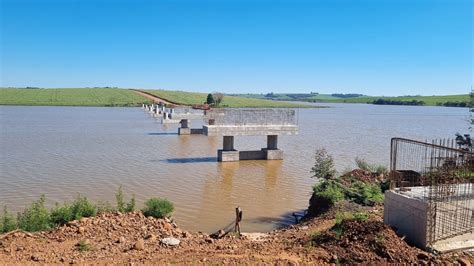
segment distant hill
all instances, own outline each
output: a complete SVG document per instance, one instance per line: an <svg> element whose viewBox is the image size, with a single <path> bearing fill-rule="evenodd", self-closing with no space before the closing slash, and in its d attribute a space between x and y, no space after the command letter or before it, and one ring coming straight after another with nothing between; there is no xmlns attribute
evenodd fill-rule
<svg viewBox="0 0 474 266"><path fill-rule="evenodd" d="M280 101L280 100L287 101L298 101L332 103L360 103L377 104L400 105L416 105L439 106L443 106L464 107L469 106L470 100L469 94L453 95L419 96L421 95L409 96L388 97L384 96L370 96L359 94L344 94L338 93L330 94L308 93L268 93L266 94L235 94L235 96L254 98L261 99L266 99Z"/></svg>

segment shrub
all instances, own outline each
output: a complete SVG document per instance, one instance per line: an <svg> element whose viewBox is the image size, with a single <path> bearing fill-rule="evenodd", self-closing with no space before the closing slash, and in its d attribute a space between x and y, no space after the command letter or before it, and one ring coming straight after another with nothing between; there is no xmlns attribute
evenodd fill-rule
<svg viewBox="0 0 474 266"><path fill-rule="evenodd" d="M77 245L77 249L81 252L89 251L93 249L92 244L85 240L81 240Z"/></svg>
<svg viewBox="0 0 474 266"><path fill-rule="evenodd" d="M384 200L384 196L381 189L379 185L367 184L359 181L355 181L351 186L351 191L346 192L346 196L350 199L354 200L357 203L367 205L381 204Z"/></svg>
<svg viewBox="0 0 474 266"><path fill-rule="evenodd" d="M344 191L336 181L330 180L326 180L316 184L313 188L313 193L318 197L327 199L331 204L334 204L339 201L343 199L344 199Z"/></svg>
<svg viewBox="0 0 474 266"><path fill-rule="evenodd" d="M33 202L31 206L23 211L23 212L18 214L18 227L23 230L32 232L37 231L46 230L50 228L49 220L50 216L49 217L49 212L44 205L45 201L45 197L43 194L38 201Z"/></svg>
<svg viewBox="0 0 474 266"><path fill-rule="evenodd" d="M156 198L151 198L145 202L145 208L142 210L145 216L151 216L156 218L160 218L169 217L174 210L174 207L172 203L166 199Z"/></svg>
<svg viewBox="0 0 474 266"><path fill-rule="evenodd" d="M379 175L383 174L388 173L387 167L386 167L382 165L375 165L374 168L374 172L378 174Z"/></svg>
<svg viewBox="0 0 474 266"><path fill-rule="evenodd" d="M131 199L128 203L125 203L124 196L122 188L122 186L119 186L119 188L116 194L117 210L120 212L124 213L129 212L133 212L135 209L135 204L136 204L135 200L135 196L133 195Z"/></svg>
<svg viewBox="0 0 474 266"><path fill-rule="evenodd" d="M136 204L135 195L132 195L132 198L130 200L127 204L125 208L125 212L133 212L135 210Z"/></svg>
<svg viewBox="0 0 474 266"><path fill-rule="evenodd" d="M85 197L78 196L71 206L72 218L73 220L77 220L82 218L85 217L92 217L96 215L97 213L97 207Z"/></svg>
<svg viewBox="0 0 474 266"><path fill-rule="evenodd" d="M61 225L65 224L70 221L72 221L74 217L71 206L69 205L61 206L61 208L57 202L55 208L51 210L50 219L51 224L54 225Z"/></svg>
<svg viewBox="0 0 474 266"><path fill-rule="evenodd" d="M122 212L124 212L125 208L125 204L124 197L122 189L122 186L120 185L117 192L115 196L116 197L117 211Z"/></svg>
<svg viewBox="0 0 474 266"><path fill-rule="evenodd" d="M372 172L372 171L371 167L367 161L361 158L357 157L355 158L355 162L358 168L363 170Z"/></svg>
<svg viewBox="0 0 474 266"><path fill-rule="evenodd" d="M14 216L10 214L9 213L6 207L7 206L4 206L3 213L1 217L0 218L0 233L5 233L16 229L17 228L17 224Z"/></svg>
<svg viewBox="0 0 474 266"><path fill-rule="evenodd" d="M315 163L311 170L313 174L312 178L313 177L317 178L330 179L334 177L336 173L334 162L332 156L328 154L326 150L324 148L316 150L315 155Z"/></svg>
<svg viewBox="0 0 474 266"><path fill-rule="evenodd" d="M374 173L376 173L379 175L384 174L388 172L387 167L386 167L382 165L369 164L366 160L362 159L363 158L356 157L355 160L357 167L360 169Z"/></svg>

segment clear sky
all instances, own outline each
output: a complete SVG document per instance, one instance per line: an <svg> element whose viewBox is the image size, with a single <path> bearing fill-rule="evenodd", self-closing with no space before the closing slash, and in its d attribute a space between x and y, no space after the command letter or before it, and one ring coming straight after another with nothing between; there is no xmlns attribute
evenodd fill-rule
<svg viewBox="0 0 474 266"><path fill-rule="evenodd" d="M39 0L1 0L1 67L0 86L75 87L113 86L124 87L176 89L194 91L218 91L240 93L291 92L318 92L322 93L345 92L361 93L370 95L443 94L467 93L473 83L473 0L390 0L264 1L224 0L204 1L80 0L45 1Z"/></svg>

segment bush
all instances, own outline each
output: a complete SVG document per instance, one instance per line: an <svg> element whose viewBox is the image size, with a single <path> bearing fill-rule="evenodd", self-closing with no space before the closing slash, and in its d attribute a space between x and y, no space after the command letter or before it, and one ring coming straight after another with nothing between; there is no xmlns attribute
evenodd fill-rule
<svg viewBox="0 0 474 266"><path fill-rule="evenodd" d="M46 230L50 228L49 218L50 220L49 212L44 205L45 201L45 197L43 194L38 201L33 202L31 206L23 211L23 212L18 214L18 227L23 230L33 232L37 231Z"/></svg>
<svg viewBox="0 0 474 266"><path fill-rule="evenodd" d="M362 159L363 158L356 157L355 160L355 162L358 168L366 171L370 171L371 172L372 170L369 164L366 160Z"/></svg>
<svg viewBox="0 0 474 266"><path fill-rule="evenodd" d="M132 195L132 198L130 200L127 204L125 208L125 212L133 212L135 210L136 204L135 195Z"/></svg>
<svg viewBox="0 0 474 266"><path fill-rule="evenodd" d="M64 204L64 206L60 206L57 203L55 208L51 210L50 218L50 222L53 226L66 224L66 223L74 220L78 220L84 217L94 217L97 213L97 207L92 203L85 197L78 196L71 204Z"/></svg>
<svg viewBox="0 0 474 266"><path fill-rule="evenodd" d="M122 186L120 185L117 192L115 196L116 197L117 211L122 212L124 212L125 208L124 195L123 196Z"/></svg>
<svg viewBox="0 0 474 266"><path fill-rule="evenodd" d="M81 240L77 245L77 247L78 251L83 252L87 251L91 251L93 248L91 244L90 242L89 244L89 242L85 240Z"/></svg>
<svg viewBox="0 0 474 266"><path fill-rule="evenodd" d="M156 218L160 218L169 217L174 210L174 207L172 203L166 199L156 198L151 198L145 202L145 207L142 211L145 216L151 216Z"/></svg>
<svg viewBox="0 0 474 266"><path fill-rule="evenodd" d="M344 192L337 182L333 180L325 180L320 182L313 187L313 193L311 197L307 215L310 217L314 217L319 215L325 212L337 202L344 199Z"/></svg>
<svg viewBox="0 0 474 266"><path fill-rule="evenodd" d="M71 206L72 218L74 220L78 220L84 217L92 217L96 215L97 213L97 207L85 197L78 196Z"/></svg>
<svg viewBox="0 0 474 266"><path fill-rule="evenodd" d="M122 191L122 186L119 186L119 188L116 194L117 209L118 211L123 213L132 212L135 210L135 196L133 195L130 201L131 202L125 203L124 198L123 189Z"/></svg>
<svg viewBox="0 0 474 266"><path fill-rule="evenodd" d="M6 206L5 206L3 210L3 213L1 217L0 218L0 233L5 233L16 229L17 228L17 224L14 216L8 213Z"/></svg>
<svg viewBox="0 0 474 266"><path fill-rule="evenodd" d="M339 201L343 199L344 199L344 192L340 186L336 181L329 180L325 180L317 184L313 187L313 193L318 197L327 199L330 203L334 204Z"/></svg>
<svg viewBox="0 0 474 266"><path fill-rule="evenodd" d="M336 173L334 162L332 156L328 154L326 150L324 148L316 150L315 155L315 163L311 170L313 174L312 178L313 177L317 178L330 179L334 177Z"/></svg>
<svg viewBox="0 0 474 266"><path fill-rule="evenodd" d="M376 173L379 175L384 174L388 172L387 167L386 167L382 165L369 164L366 160L362 159L363 158L356 157L355 160L357 167L360 169L374 173Z"/></svg>
<svg viewBox="0 0 474 266"><path fill-rule="evenodd" d="M56 203L56 207L55 208L51 210L50 219L50 221L52 225L62 225L67 223L68 222L73 220L74 215L73 215L71 206L67 205L63 206L60 207L58 203Z"/></svg>
<svg viewBox="0 0 474 266"><path fill-rule="evenodd" d="M354 200L357 203L365 205L371 205L383 203L384 199L384 196L381 189L379 185L367 184L359 181L355 181L351 186L351 190L346 192L346 196L350 199Z"/></svg>

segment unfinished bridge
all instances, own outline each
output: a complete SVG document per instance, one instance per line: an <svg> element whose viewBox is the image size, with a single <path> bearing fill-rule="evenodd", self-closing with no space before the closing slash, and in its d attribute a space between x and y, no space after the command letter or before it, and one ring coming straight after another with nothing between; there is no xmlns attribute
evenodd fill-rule
<svg viewBox="0 0 474 266"><path fill-rule="evenodd" d="M223 148L217 151L218 157L218 161L224 162L244 160L256 160L260 159L269 160L279 160L283 159L283 151L278 148L278 137L281 135L294 135L298 134L298 125L297 112L293 109L215 109L206 111L204 118L206 124L203 126L202 133L208 136L223 136ZM238 136L263 136L267 136L267 145L259 150L247 151L239 151L234 146L234 138Z"/></svg>

